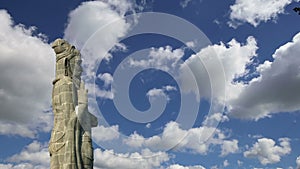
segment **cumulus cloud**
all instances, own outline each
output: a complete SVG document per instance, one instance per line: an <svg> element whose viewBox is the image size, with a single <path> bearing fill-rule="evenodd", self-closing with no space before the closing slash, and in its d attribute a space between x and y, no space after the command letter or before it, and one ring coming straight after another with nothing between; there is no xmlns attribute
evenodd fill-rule
<svg viewBox="0 0 300 169"><path fill-rule="evenodd" d="M102 73L104 74L100 74L99 73L98 78L104 82L104 87L109 87L107 86L111 85L112 81L113 83L113 78L111 74L107 73Z"/></svg>
<svg viewBox="0 0 300 169"><path fill-rule="evenodd" d="M192 48L196 46L196 42L192 41L188 41L190 42L186 42L185 44L188 48Z"/></svg>
<svg viewBox="0 0 300 169"><path fill-rule="evenodd" d="M133 147L137 148L142 147L145 141L145 138L137 133L138 132L135 132L128 137L128 138L123 141L125 144L130 146Z"/></svg>
<svg viewBox="0 0 300 169"><path fill-rule="evenodd" d="M1 122L0 125L0 133L6 135L18 135L24 137L34 138L36 133L36 131L32 130L28 127L23 124L8 122Z"/></svg>
<svg viewBox="0 0 300 169"><path fill-rule="evenodd" d="M226 43L215 44L203 49L188 59L183 64L179 62L184 53L184 49L173 49L167 46L152 50L149 55L151 61L143 60L131 60L129 65L147 67L153 65L167 71L172 69L177 70L180 66L180 91L186 93L192 91L197 94L197 89L200 91L201 97L208 98L214 97L213 99L222 104L226 103L228 110L230 116L247 119L259 119L268 116L272 113L279 112L299 111L299 96L293 91L298 91L299 83L299 73L297 65L299 58L296 53L299 53L299 39L300 35L296 35L292 41L281 47L273 54L274 59L273 63L268 61L256 67L259 78L254 78L248 83L235 80L248 74L247 66L253 64L253 59L257 56L256 52L258 48L255 37L248 37L245 43L238 42L234 39ZM215 62L209 62L213 56L217 56L223 67L224 72L217 71L219 68ZM197 86L190 85L194 78L185 72L190 68L195 75ZM154 90L159 94L163 94L162 90ZM210 90L212 90L214 96L211 96ZM226 99L224 96L224 89L226 92ZM225 82L219 81L225 78ZM217 110L214 114L218 115Z"/></svg>
<svg viewBox="0 0 300 169"><path fill-rule="evenodd" d="M221 113L214 113L212 114L207 116L203 122L203 125L208 126L213 126L213 124L220 122L224 122L229 121L229 117L228 116Z"/></svg>
<svg viewBox="0 0 300 169"><path fill-rule="evenodd" d="M35 35L36 29L35 27L31 27L25 28L25 26L21 24L14 24L14 23L10 15L4 10L0 10L0 17L1 21L0 32L0 60L1 58L0 67L0 101L1 112L0 115L0 134L17 135L33 138L38 131L42 131L49 132L51 128L51 114L44 110L48 110L51 104L51 95L52 81L54 77L55 54L52 50L50 45L45 42L44 36Z"/></svg>
<svg viewBox="0 0 300 169"><path fill-rule="evenodd" d="M148 58L144 59L138 60L131 58L130 58L128 62L130 66L136 67L140 67L145 68L154 67L158 69L160 69L167 72L176 70L177 67L181 58L182 58L184 54L184 50L180 48L176 49L174 49L170 46L166 46L166 47L155 48L151 48Z"/></svg>
<svg viewBox="0 0 300 169"><path fill-rule="evenodd" d="M166 169L205 169L205 167L201 166L202 165L188 166L183 166L178 164L174 164L170 166Z"/></svg>
<svg viewBox="0 0 300 169"><path fill-rule="evenodd" d="M161 89L154 88L150 90L149 90L146 95L149 97L161 96L165 96L165 94L163 90Z"/></svg>
<svg viewBox="0 0 300 169"><path fill-rule="evenodd" d="M48 148L47 144L41 144L41 143L37 141L34 141L28 145L18 154L16 154L7 159L9 160L7 161L15 163L18 165L6 164L13 168L19 168L17 167L24 168L28 167L31 168L28 166L39 166L33 168L49 168L50 160L49 151L48 153Z"/></svg>
<svg viewBox="0 0 300 169"><path fill-rule="evenodd" d="M252 64L253 58L257 56L256 51L258 48L255 38L250 36L247 39L245 43L241 43L233 39L227 43L220 42L220 44L211 45L205 48L193 55L183 62L181 59L184 54L184 49L179 48L177 49L173 49L169 46L157 48L152 48L147 59L138 60L130 58L128 64L132 66L145 68L150 67L155 67L168 72L172 73L172 74L179 84L180 90L182 94L187 95L194 92L199 102L200 98L212 99L219 104L212 106L212 112L216 114L223 110L222 105L227 101L225 97L225 90L228 98L236 98L245 84L235 82L233 81L237 78L244 75L247 71L247 65ZM162 90L155 90L155 93L162 95L163 94ZM219 65L223 64L223 68Z"/></svg>
<svg viewBox="0 0 300 169"><path fill-rule="evenodd" d="M113 99L114 97L114 93L112 89L111 90L111 85L113 81L113 76L109 73L102 73L104 74L100 74L97 76L99 80L101 80L103 83L103 85L100 89L100 86L96 86L95 89L96 87L95 92L94 90L96 96L101 98L108 99ZM88 84L88 86L92 86L89 84ZM88 87L90 88L92 87Z"/></svg>
<svg viewBox="0 0 300 169"><path fill-rule="evenodd" d="M273 164L279 162L280 162L282 156L289 154L291 152L290 141L288 138L280 138L279 141L279 145L275 145L275 141L271 139L265 138L260 138L250 149L250 150L244 152L244 156L247 158L258 158L261 164L265 165L268 164Z"/></svg>
<svg viewBox="0 0 300 169"><path fill-rule="evenodd" d="M300 32L294 36L292 41L285 44L277 49L273 54L274 62L267 61L256 66L253 64L253 58L257 56L256 52L258 48L256 41L254 37L248 37L245 44L232 40L226 44L222 43L209 46L205 48L185 61L186 65L182 65L182 84L180 85L185 93L191 91L197 93L196 87L200 90L201 97L211 97L221 104L226 102L227 109L229 113L229 116L244 119L248 119L257 120L266 117L270 117L273 113L286 112L294 112L300 110L300 96L294 91L299 91L300 82L299 79L299 59L298 55L300 47ZM246 67L250 65L255 66L256 69L255 74L259 76L247 82L235 80L250 74ZM218 68L215 63L204 64L214 55L218 57L224 68L224 73L216 73ZM184 70L189 67L196 74L197 86L191 86L188 82L192 81L191 77L186 75ZM225 77L225 83L213 80L215 79L222 79L223 74ZM226 92L226 98L221 96L223 88ZM204 82L211 81L211 85ZM210 88L214 94L210 95ZM206 70L210 76L205 75Z"/></svg>
<svg viewBox="0 0 300 169"><path fill-rule="evenodd" d="M65 35L64 37L79 48L82 48L86 42L93 34L104 26L114 21L119 20L123 20L122 17L127 11L132 9L132 6L130 2L126 1L106 0L101 1L96 1L84 2L79 6L75 9L69 13L69 17L68 24L65 30ZM119 26L121 27L115 29L110 32L104 32L106 36L105 40L109 42L106 43L115 43L118 37L121 37L126 29L125 20L123 24ZM106 42L103 39L102 42Z"/></svg>
<svg viewBox="0 0 300 169"><path fill-rule="evenodd" d="M107 52L115 46L123 46L118 43L118 39L124 36L129 28L131 23L124 18L125 12L133 10L133 6L131 2L128 1L104 0L102 1L94 1L84 2L74 10L70 12L67 26L64 33L65 33L64 38L81 50L81 52L83 59L83 64L85 71L85 76L86 80L94 77L95 75L97 65L97 61L103 59L107 59L111 56Z"/></svg>
<svg viewBox="0 0 300 169"><path fill-rule="evenodd" d="M112 100L114 97L114 92L111 90L99 89L97 86L94 91L95 92L95 96L106 99L108 99ZM88 86L90 86L89 84ZM89 87L88 89L90 89Z"/></svg>
<svg viewBox="0 0 300 169"><path fill-rule="evenodd" d="M176 151L187 151L199 154L207 154L209 150L209 147L216 145L220 145L226 148L230 146L236 149L234 150L223 150L223 156L227 155L227 154L236 152L237 141L235 140L226 142L226 135L221 130L211 127L203 126L196 128L192 128L188 130L184 130L180 128L179 124L171 121L165 127L161 136L153 136L148 138L144 138L144 137L135 132L126 139L125 138L124 143L132 147L138 148L145 147L156 151L160 150L160 151L164 150L165 151L171 149L171 148ZM225 146L222 145L225 144Z"/></svg>
<svg viewBox="0 0 300 169"><path fill-rule="evenodd" d="M225 77L227 81L227 85L233 83L233 80L238 77L244 74L245 74L247 65L252 63L252 59L257 56L256 52L258 48L257 43L255 38L251 36L250 36L246 39L246 43L237 42L234 38L225 45L222 41L219 45L215 45L211 46L211 47L221 61L224 67L224 69ZM200 52L198 57L203 57ZM207 57L204 59L208 59L209 55L204 55ZM208 50L210 49L206 49L204 50Z"/></svg>
<svg viewBox="0 0 300 169"><path fill-rule="evenodd" d="M105 127L101 125L102 126L99 126L92 128L92 134L93 132L92 138L93 136L93 141L98 142L107 141L119 138L120 133L119 132L119 126L117 125L112 126L108 127Z"/></svg>
<svg viewBox="0 0 300 169"><path fill-rule="evenodd" d="M237 153L239 149L238 146L238 140L234 140L236 139L232 140L225 140L222 145L221 148L221 156L225 156L231 153Z"/></svg>
<svg viewBox="0 0 300 169"><path fill-rule="evenodd" d="M134 169L142 167L146 169L159 168L165 162L169 161L170 157L166 152L157 151L159 152L153 152L148 149L143 149L140 153L136 152L132 153L115 153L114 150L106 150L102 151L101 149L94 149L94 169L116 169L120 168L129 169ZM48 144L43 144L37 141L33 141L33 142L26 146L21 152L10 157L7 160L8 163L0 163L0 168L7 169L25 169L29 168L40 169L45 169L49 168L50 160L48 149Z"/></svg>
<svg viewBox="0 0 300 169"><path fill-rule="evenodd" d="M153 152L148 149L145 149L141 151L141 153L136 152L134 153L125 153L127 154L116 153L112 150L107 150L103 151L97 148L94 152L94 168L99 169L120 169L118 168L131 169L142 168L149 169L156 168L160 167L162 163L168 161L169 157L167 153L163 152Z"/></svg>
<svg viewBox="0 0 300 169"><path fill-rule="evenodd" d="M265 117L271 116L272 113L287 112L292 112L296 111L300 109L300 96L296 91L300 91L300 75L299 66L300 60L299 56L300 48L300 33L296 34L292 41L285 44L277 49L273 55L274 60L273 62L267 61L257 67L257 73L260 76L250 81L248 85L244 85L241 91L236 98L232 98L229 102L230 102L229 110L233 116L240 118L249 119L254 119L256 120Z"/></svg>
<svg viewBox="0 0 300 169"><path fill-rule="evenodd" d="M48 169L49 167L50 166L35 165L28 163L12 164L8 163L10 164L0 164L0 168L3 169L26 169L30 168L35 169Z"/></svg>
<svg viewBox="0 0 300 169"><path fill-rule="evenodd" d="M156 98L154 97L166 97L169 102L170 98L167 94L167 92L174 91L178 90L177 89L177 88L173 86L168 85L166 86L162 86L164 87L160 89L154 88L149 90L146 95L150 98L149 99L155 98L154 99Z"/></svg>
<svg viewBox="0 0 300 169"><path fill-rule="evenodd" d="M162 70L173 73L178 81L180 87L180 91L184 94L195 93L198 100L200 100L200 96L217 103L217 104L212 103L211 107L215 121L220 120L226 120L226 118L217 117L214 115L219 115L220 111L223 111L222 107L226 102L231 111L233 110L231 102L240 97L240 93L244 90L247 84L235 81L236 79L245 75L248 73L247 66L253 63L253 59L257 56L256 52L258 48L255 37L249 36L245 43L238 42L234 39L226 43L222 42L218 44L211 45L205 48L193 55L183 62L181 62L181 59L184 54L184 49L179 48L177 49L173 49L169 46L157 48L152 48L147 59L137 60L130 58L128 62L130 66L146 68L149 67L156 67ZM158 95L163 95L163 91L160 89L156 89L149 92L148 95L156 93ZM214 121L212 120L207 120L207 123ZM196 81L196 85L192 82ZM222 64L223 68L219 66ZM192 70L193 75L190 74ZM207 118L213 119L208 116Z"/></svg>
<svg viewBox="0 0 300 169"><path fill-rule="evenodd" d="M225 102L224 92L226 90L227 98L231 98L235 97L239 92L241 84L235 83L234 85L233 80L241 75L245 74L247 65L252 63L252 58L256 56L257 44L255 38L250 36L247 39L245 44L238 42L234 39L225 44L221 41L220 44L211 45L203 49L186 60L184 65L182 65L181 70L182 83L181 86L184 92L192 91L197 94L197 89L200 91L201 97L207 98L214 97L213 99L215 99L221 102ZM191 69L195 76L197 82L197 86L190 86L192 79L186 72L187 69ZM219 67L218 61L223 65L223 69ZM211 97L211 89L214 95ZM218 58L215 60L212 58Z"/></svg>
<svg viewBox="0 0 300 169"><path fill-rule="evenodd" d="M257 26L262 22L266 22L270 20L276 21L275 20L277 19L278 15L284 13L284 8L289 4L293 2L293 0L255 0L251 1L243 0L236 0L234 4L230 6L230 16L231 22L230 20L229 25L232 27L236 27L241 24L245 22L247 22L256 27Z"/></svg>
<svg viewBox="0 0 300 169"><path fill-rule="evenodd" d="M169 160L170 158L167 153L163 152L153 152L148 149L143 149L140 153L136 152L132 153L116 153L112 150L106 150L102 151L101 149L94 149L94 168L99 169L116 169L120 168L129 169L133 169L142 167L146 169L158 168L165 162ZM21 169L30 168L41 169L45 169L49 168L50 160L49 152L48 151L47 144L42 144L38 141L34 141L26 146L21 152L10 157L6 160L10 163L0 164L0 168L7 169Z"/></svg>
<svg viewBox="0 0 300 169"><path fill-rule="evenodd" d="M103 0L101 1L90 1L81 3L78 7L69 13L68 22L63 37L80 50L83 59L82 65L84 70L82 78L85 81L89 94L95 94L95 96L106 99L114 99L115 96L113 91L96 87L94 87L94 81L96 77L96 70L101 60L109 60L112 56L108 51L123 50L127 47L119 43L120 38L124 37L131 25L135 22L135 18L131 19L127 19L124 16L126 12L130 12L135 13L134 6L130 1ZM89 110L97 110L97 105L89 96ZM106 77L100 77L108 84L109 82L108 75L103 75Z"/></svg>
<svg viewBox="0 0 300 169"><path fill-rule="evenodd" d="M123 16L129 11L136 12L132 10L134 9L133 8L137 5L135 4L130 3L130 1L124 0L125 1L113 0L101 0L99 1L105 2L105 3L110 5L112 9L113 7L114 9L114 10L118 12L121 16ZM145 5L144 3L143 5Z"/></svg>

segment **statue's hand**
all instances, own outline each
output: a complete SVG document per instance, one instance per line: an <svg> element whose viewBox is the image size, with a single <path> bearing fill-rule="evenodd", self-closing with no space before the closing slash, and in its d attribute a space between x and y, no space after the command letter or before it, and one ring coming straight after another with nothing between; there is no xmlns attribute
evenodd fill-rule
<svg viewBox="0 0 300 169"><path fill-rule="evenodd" d="M87 105L88 100L87 93L88 95L88 90L85 89L85 86L83 81L81 81L80 84L80 86L77 92L79 93L77 93L78 95L78 104L83 104Z"/></svg>
<svg viewBox="0 0 300 169"><path fill-rule="evenodd" d="M85 129L86 130L91 128L92 127L96 127L98 124L97 119L94 115L89 112L88 111L88 99L87 95L88 91L85 88L84 83L85 82L81 81L80 86L77 92L78 96L78 106L76 106L76 111L77 117L78 117L81 124Z"/></svg>
<svg viewBox="0 0 300 169"><path fill-rule="evenodd" d="M79 89L77 90L78 102L78 103L75 109L76 111L77 116L81 122L82 121L86 118L85 115L86 117L85 113L86 115L88 105L87 104L88 100L87 95L87 89L86 91L84 83L85 82L81 81Z"/></svg>

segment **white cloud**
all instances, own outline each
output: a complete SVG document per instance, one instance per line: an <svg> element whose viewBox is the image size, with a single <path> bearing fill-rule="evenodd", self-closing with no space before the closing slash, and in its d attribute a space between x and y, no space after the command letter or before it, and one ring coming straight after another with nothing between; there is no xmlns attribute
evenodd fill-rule
<svg viewBox="0 0 300 169"><path fill-rule="evenodd" d="M184 50L179 48L180 49L172 49L172 47L171 46L167 46L165 47L155 48L151 48L149 55L147 58L148 59L137 60L130 58L129 61L129 65L133 67L141 67L143 68L154 67L158 69L160 69L167 72L176 69L180 60L184 54Z"/></svg>
<svg viewBox="0 0 300 169"><path fill-rule="evenodd" d="M166 96L166 94L165 94L163 89L159 89L153 88L154 89L149 90L146 95L149 97Z"/></svg>
<svg viewBox="0 0 300 169"><path fill-rule="evenodd" d="M100 60L104 59L108 60L112 57L110 53L106 53L110 50L114 51L117 50L125 50L126 46L118 42L120 38L124 37L130 27L135 21L127 20L124 16L127 11L131 11L135 13L133 10L134 6L131 1L104 0L100 1L90 1L81 3L77 8L70 12L67 25L65 32L64 38L80 50L83 60L82 64L84 69L83 79L90 94L95 94L95 96L106 99L114 99L114 91L106 89L100 89L97 87L94 88L95 73ZM89 98L89 109L94 110L98 110L98 108L92 106L97 106L97 104L91 104L91 100Z"/></svg>
<svg viewBox="0 0 300 169"><path fill-rule="evenodd" d="M224 67L225 76L228 84L232 84L233 80L246 72L246 65L252 63L252 58L257 56L256 52L258 48L257 43L255 38L251 36L250 35L247 39L245 44L238 42L234 39L227 43L227 45L226 45L221 42L221 44L219 45L213 45L212 47L221 61ZM207 54L206 57L210 57ZM201 58L201 52L200 54L199 58L200 56ZM210 58L206 58L204 59L208 59Z"/></svg>
<svg viewBox="0 0 300 169"><path fill-rule="evenodd" d="M192 0L183 0L179 2L181 3L180 4L182 8L186 8L188 5Z"/></svg>
<svg viewBox="0 0 300 169"><path fill-rule="evenodd" d="M85 69L86 73L86 78L91 78L95 76L96 69L98 61L96 60L103 59L106 57L110 57L107 52L115 46L123 46L118 44L118 39L124 36L131 24L130 21L125 20L124 16L127 11L132 11L133 7L131 2L128 1L104 0L102 1L94 1L84 2L74 10L70 12L67 26L65 30L65 34L64 38L81 50L81 53L83 57L83 65Z"/></svg>
<svg viewBox="0 0 300 169"><path fill-rule="evenodd" d="M98 97L106 99L113 99L115 94L114 91L109 88L108 87L104 88L103 89L98 86L94 86L93 82L89 81L85 84L86 89L88 89L88 94L93 96L94 94L97 98ZM98 108L94 107L93 106L98 106L97 105L96 103L95 105L91 104L92 101L93 103L93 99L89 98L92 100L89 100L89 108L94 110L98 110L96 109ZM96 112L98 111L94 111ZM92 106L91 105L92 105L94 105Z"/></svg>
<svg viewBox="0 0 300 169"><path fill-rule="evenodd" d="M152 152L148 149L144 149L141 153L134 152L136 153L116 154L113 150L109 150L101 151L100 149L96 149L94 152L94 168L99 169L120 169L118 168L127 169L133 169L140 168L149 169L156 168L160 167L162 163L168 161L169 157L167 153L163 152Z"/></svg>
<svg viewBox="0 0 300 169"><path fill-rule="evenodd" d="M97 142L107 141L119 138L120 133L119 132L119 126L117 125L112 126L108 127L105 127L101 125L102 126L99 126L92 128L92 134L93 132L92 137L94 142L99 143Z"/></svg>
<svg viewBox="0 0 300 169"><path fill-rule="evenodd" d="M170 166L166 169L205 169L205 167L201 166L202 165L188 166L183 166L178 164L174 164Z"/></svg>
<svg viewBox="0 0 300 169"><path fill-rule="evenodd" d="M94 149L94 169L116 169L120 168L129 169L134 169L142 167L142 168L149 169L161 167L162 163L166 162L170 159L167 153L163 152L152 152L148 149L143 149L140 153L136 152L132 153L116 153L112 150L106 150L102 151L101 149ZM21 152L10 157L7 160L9 163L0 164L0 168L7 169L25 169L29 168L38 169L45 169L49 168L50 160L47 144L42 144L34 140L33 142L26 146Z"/></svg>
<svg viewBox="0 0 300 169"><path fill-rule="evenodd" d="M210 168L211 169L219 169L217 165L215 165Z"/></svg>
<svg viewBox="0 0 300 169"><path fill-rule="evenodd" d="M295 169L300 169L300 156L298 156L296 160L296 162L297 168Z"/></svg>
<svg viewBox="0 0 300 169"><path fill-rule="evenodd" d="M127 13L126 12L133 10L134 5L136 5L129 2L131 1L125 0L122 1L118 0L99 0L108 4L113 8L122 16L123 16ZM131 11L133 12L135 11Z"/></svg>
<svg viewBox="0 0 300 169"><path fill-rule="evenodd" d="M250 81L248 85L244 85L241 91L236 98L233 98L229 101L230 105L229 110L233 116L240 118L247 119L253 119L257 120L261 118L271 116L272 113L287 112L292 112L300 110L300 96L296 91L300 91L300 67L299 69L300 58L298 57L300 52L300 33L296 34L293 39L293 40L278 48L273 55L274 61L272 62L268 61L258 66L257 71L259 77L254 79Z"/></svg>
<svg viewBox="0 0 300 169"><path fill-rule="evenodd" d="M177 91L177 88L174 86L166 85L168 86L164 86L163 89L167 91Z"/></svg>
<svg viewBox="0 0 300 169"><path fill-rule="evenodd" d="M65 35L64 37L79 48L83 47L83 46L90 37L91 36L102 27L116 20L122 20L122 16L124 16L125 12L132 9L131 3L125 0L126 1L105 0L107 1L96 1L84 2L74 10L70 12L68 24L65 30ZM118 37L122 36L127 27L124 24L119 26L125 26L124 28L120 27L115 29L110 32L104 32L108 37L104 39L110 42L104 44L111 43L115 43ZM113 8L114 5L114 10Z"/></svg>
<svg viewBox="0 0 300 169"><path fill-rule="evenodd" d="M275 141L271 139L265 138L260 138L250 149L250 150L244 152L244 156L247 158L258 158L261 164L265 165L267 164L271 164L275 163L280 162L282 156L289 154L291 152L290 141L288 138L280 138L279 141L279 145L275 145Z"/></svg>
<svg viewBox="0 0 300 169"><path fill-rule="evenodd" d="M238 146L238 140L225 140L222 145L221 148L221 156L225 156L231 153L237 153L239 149Z"/></svg>
<svg viewBox="0 0 300 169"><path fill-rule="evenodd" d="M213 124L220 122L224 122L229 121L229 120L228 116L221 113L213 113L213 114L206 116L204 121L203 124L203 125L208 126L213 126Z"/></svg>
<svg viewBox="0 0 300 169"><path fill-rule="evenodd" d="M146 96L150 99L154 98L155 99L157 97L166 97L169 102L170 98L167 94L167 92L173 91L177 91L177 88L173 86L167 85L168 86L163 86L162 89L160 89L154 88L149 90L146 95L148 95Z"/></svg>
<svg viewBox="0 0 300 169"><path fill-rule="evenodd" d="M49 166L35 165L28 163L21 163L19 164L0 164L0 168L3 169L30 169L28 168L35 169L49 169Z"/></svg>
<svg viewBox="0 0 300 169"><path fill-rule="evenodd" d="M34 138L36 133L36 132L30 129L22 124L15 123L9 122L1 122L0 125L0 134L9 135L18 135L24 137Z"/></svg>
<svg viewBox="0 0 300 169"><path fill-rule="evenodd" d="M163 152L152 152L148 149L141 150L141 153L135 152L130 154L130 153L119 154L114 152L113 150L107 150L103 151L100 149L94 149L94 169L116 169L120 168L129 169L133 169L142 167L146 169L150 169L160 167L162 163L168 161L169 157L167 153ZM18 154L14 155L7 160L12 163L0 164L0 168L7 169L25 169L29 168L40 169L45 169L49 168L50 160L49 152L48 151L47 144L42 144L36 141L34 141L28 145Z"/></svg>
<svg viewBox="0 0 300 169"><path fill-rule="evenodd" d="M100 74L99 73L98 78L104 82L104 87L109 87L107 86L111 85L112 81L113 83L113 78L111 74L107 73L102 73L104 74Z"/></svg>
<svg viewBox="0 0 300 169"><path fill-rule="evenodd" d="M126 139L125 138L124 143L132 147L137 148L145 147L157 151L165 151L171 149L171 148L176 151L189 151L193 153L202 154L207 154L210 146L217 145L221 145L222 147L226 147L230 146L234 148L234 150L224 150L223 154L224 156L230 153L235 153L237 148L237 140L229 141L225 140L226 138L225 134L221 130L211 127L202 126L198 128L192 128L188 130L184 130L180 128L179 124L171 121L165 127L161 136L153 136L148 138L144 138L144 137L135 132ZM222 145L225 144L225 146Z"/></svg>
<svg viewBox="0 0 300 169"><path fill-rule="evenodd" d="M242 81L234 81L237 77L242 77L248 74L247 65L253 64L253 57L256 57L256 51L258 48L255 38L249 36L245 44L240 43L233 39L226 45L222 43L218 45L212 45L202 50L185 61L186 65L182 65L182 78L181 91L186 92L192 91L196 93L196 87L200 90L201 97L208 98L213 97L219 104L226 103L228 110L229 116L244 119L252 119L257 120L261 118L268 117L273 113L286 112L294 112L300 110L300 97L295 91L300 91L300 80L299 65L300 59L298 55L300 52L300 32L291 41L277 49L273 55L274 62L267 61L257 66L255 73L259 76L246 83ZM210 63L209 60L213 54L217 55L223 65L226 82L218 81L218 79L222 79L222 73L217 73L217 68L216 63ZM191 86L192 79L184 72L188 65L196 74L197 86ZM222 91L225 87L226 98L222 98ZM212 88L214 95L210 97L210 88ZM209 76L203 74L208 70ZM211 82L211 85L206 83L206 81ZM208 62L204 68L203 64Z"/></svg>
<svg viewBox="0 0 300 169"><path fill-rule="evenodd" d="M135 132L132 134L126 139L124 141L125 144L135 148L142 147L145 141L145 138L137 133L138 132Z"/></svg>
<svg viewBox="0 0 300 169"><path fill-rule="evenodd" d="M293 41L286 44L277 49L273 56L274 62L267 61L257 66L257 73L260 77L252 79L249 83L233 81L237 78L248 74L247 65L253 64L253 57L257 56L256 52L258 48L256 41L254 37L248 37L245 44L232 40L226 44L222 43L210 46L193 55L182 64L178 63L184 52L182 49L176 49L174 50L170 47L156 49L152 49L152 57L148 63L146 60L137 61L131 60L131 65L147 67L152 64L165 70L169 70L181 64L180 84L181 92L188 92L192 91L196 94L198 88L203 98L211 98L210 88L213 88L213 99L221 104L226 102L229 114L231 116L244 119L253 119L257 120L261 118L269 116L273 113L284 112L292 112L300 109L300 97L295 91L299 91L300 82L299 78L300 76L298 64L300 61L298 55L300 47L300 32L293 39ZM219 68L216 63L210 62L212 55L217 55L224 68L223 74L217 71ZM185 71L189 67L194 72L198 86L191 85L193 80ZM221 80L223 75L225 76L226 82L218 81ZM226 90L226 99L223 95L222 90ZM156 90L156 93L162 94L162 90ZM209 76L204 74L208 70ZM205 83L211 81L211 84Z"/></svg>
<svg viewBox="0 0 300 169"><path fill-rule="evenodd" d="M158 49L152 48L147 59L137 60L130 58L128 64L132 66L145 68L150 67L155 67L168 72L177 72L172 74L177 77L181 92L186 94L192 91L197 95L197 91L199 90L202 97L210 99L211 95L210 89L212 88L214 94L212 99L217 101L219 103L223 104L227 101L237 98L245 86L242 82L234 82L235 79L246 74L248 72L246 68L248 64L252 64L253 57L256 57L257 44L255 38L251 36L247 38L246 44L240 43L233 39L226 44L222 43L210 46L193 55L183 63L179 62L184 54L184 49L173 49L169 46L157 48ZM213 114L206 119L207 124L213 121L227 121L229 117L225 116L215 117L219 114L217 110L219 104L215 107L213 107ZM164 89L153 89L148 92L147 96L165 96ZM224 71L217 63L212 60L212 56L217 56L219 60L216 60L222 63L224 67ZM196 86L192 85L194 80L188 70L191 69L195 76L197 82ZM226 90L227 100L223 97L225 96L224 90ZM177 76L178 71L181 73ZM225 82L221 80L227 80ZM199 99L200 96L196 97Z"/></svg>
<svg viewBox="0 0 300 169"><path fill-rule="evenodd" d="M244 0L236 0L234 5L230 6L231 11L230 12L230 16L231 22L230 20L229 25L232 27L236 27L242 23L247 22L251 24L256 27L257 26L262 22L266 22L270 20L276 21L275 20L277 19L278 15L284 13L284 9L288 4L292 3L292 0L254 0L250 1Z"/></svg>
<svg viewBox="0 0 300 169"><path fill-rule="evenodd" d="M107 99L111 99L111 101L114 97L114 92L111 90L105 90L99 89L97 86L94 91L96 96L102 98Z"/></svg>
<svg viewBox="0 0 300 169"><path fill-rule="evenodd" d="M263 136L259 134L255 135L248 134L248 137L251 138L256 139L263 138Z"/></svg>
<svg viewBox="0 0 300 169"><path fill-rule="evenodd" d="M113 99L114 97L114 93L112 89L110 87L113 81L113 76L111 74L107 73L102 73L104 74L99 74L98 77L100 80L104 82L103 87L105 89L100 89L99 86L96 86L95 93L96 96L99 97L106 99ZM92 85L87 85L90 86Z"/></svg>
<svg viewBox="0 0 300 169"><path fill-rule="evenodd" d="M190 42L186 42L185 45L190 48L192 48L196 46L196 43L193 41L188 41Z"/></svg>
<svg viewBox="0 0 300 169"><path fill-rule="evenodd" d="M225 160L223 163L224 168L225 167L229 166L229 164L228 160Z"/></svg>
<svg viewBox="0 0 300 169"><path fill-rule="evenodd" d="M50 108L51 100L52 81L54 78L55 55L49 44L45 43L44 35L35 36L35 27L24 28L26 26L19 24L15 25L10 15L4 10L0 10L0 18L1 22L0 31L0 60L1 58L0 67L0 105L1 109L0 118L0 134L16 135L33 138L38 131L50 132L51 127L52 115L48 112L42 112Z"/></svg>
<svg viewBox="0 0 300 169"><path fill-rule="evenodd" d="M49 151L48 153L48 148L47 144L42 144L36 141L34 141L28 145L18 154L16 154L12 156L9 158L8 159L9 162L17 163L17 165L13 166L10 167L15 168L21 167L19 168L25 168L25 166L29 167L30 166L39 166L42 168L49 168L50 160Z"/></svg>
<svg viewBox="0 0 300 169"><path fill-rule="evenodd" d="M246 70L246 65L252 63L252 58L256 56L257 44L255 38L250 36L247 40L245 44L240 43L233 39L226 44L222 43L213 45L204 48L196 54L187 59L181 68L181 76L182 82L181 86L184 92L194 91L194 93L197 93L195 87L190 85L192 80L189 75L185 73L189 67L195 75L197 83L196 87L200 90L201 97L207 98L211 97L209 92L213 89L214 99L220 102L225 102L224 93L225 92L221 92L225 90L228 98L234 98L240 92L242 84L234 83L233 85L233 80L241 75L245 74ZM224 70L219 66L217 62L220 62L223 66ZM218 58L218 60L213 60L214 57ZM226 80L225 82L222 80Z"/></svg>

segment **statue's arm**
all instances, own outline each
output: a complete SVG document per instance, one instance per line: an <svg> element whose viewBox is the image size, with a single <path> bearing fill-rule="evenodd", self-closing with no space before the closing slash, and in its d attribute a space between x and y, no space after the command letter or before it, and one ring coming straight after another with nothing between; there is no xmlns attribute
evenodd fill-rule
<svg viewBox="0 0 300 169"><path fill-rule="evenodd" d="M90 127L96 127L98 125L98 121L96 117L88 111L88 98L87 96L88 92L85 88L84 82L82 81L81 80L80 86L78 90L78 105L76 109L76 113L80 121L86 123L86 122L89 123Z"/></svg>

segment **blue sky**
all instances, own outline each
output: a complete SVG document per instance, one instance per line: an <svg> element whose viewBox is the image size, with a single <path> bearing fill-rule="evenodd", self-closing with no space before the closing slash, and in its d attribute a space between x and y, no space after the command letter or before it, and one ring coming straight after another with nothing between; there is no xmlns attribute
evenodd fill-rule
<svg viewBox="0 0 300 169"><path fill-rule="evenodd" d="M132 1L122 0L102 0L100 1L25 1L3 1L0 5L0 106L0 168L33 168L40 169L49 168L48 142L53 124L53 116L51 108L52 81L54 77L55 55L51 48L51 43L58 37L66 39L82 52L84 72L83 78L89 91L89 110L98 117L99 125L93 129L94 153L94 168L103 169L127 168L168 169L276 168L293 169L300 169L300 134L298 130L300 126L300 57L300 16L292 10L300 5L298 0L255 0L251 1L241 0L218 1L214 0L172 0L167 1L151 0Z"/></svg>

